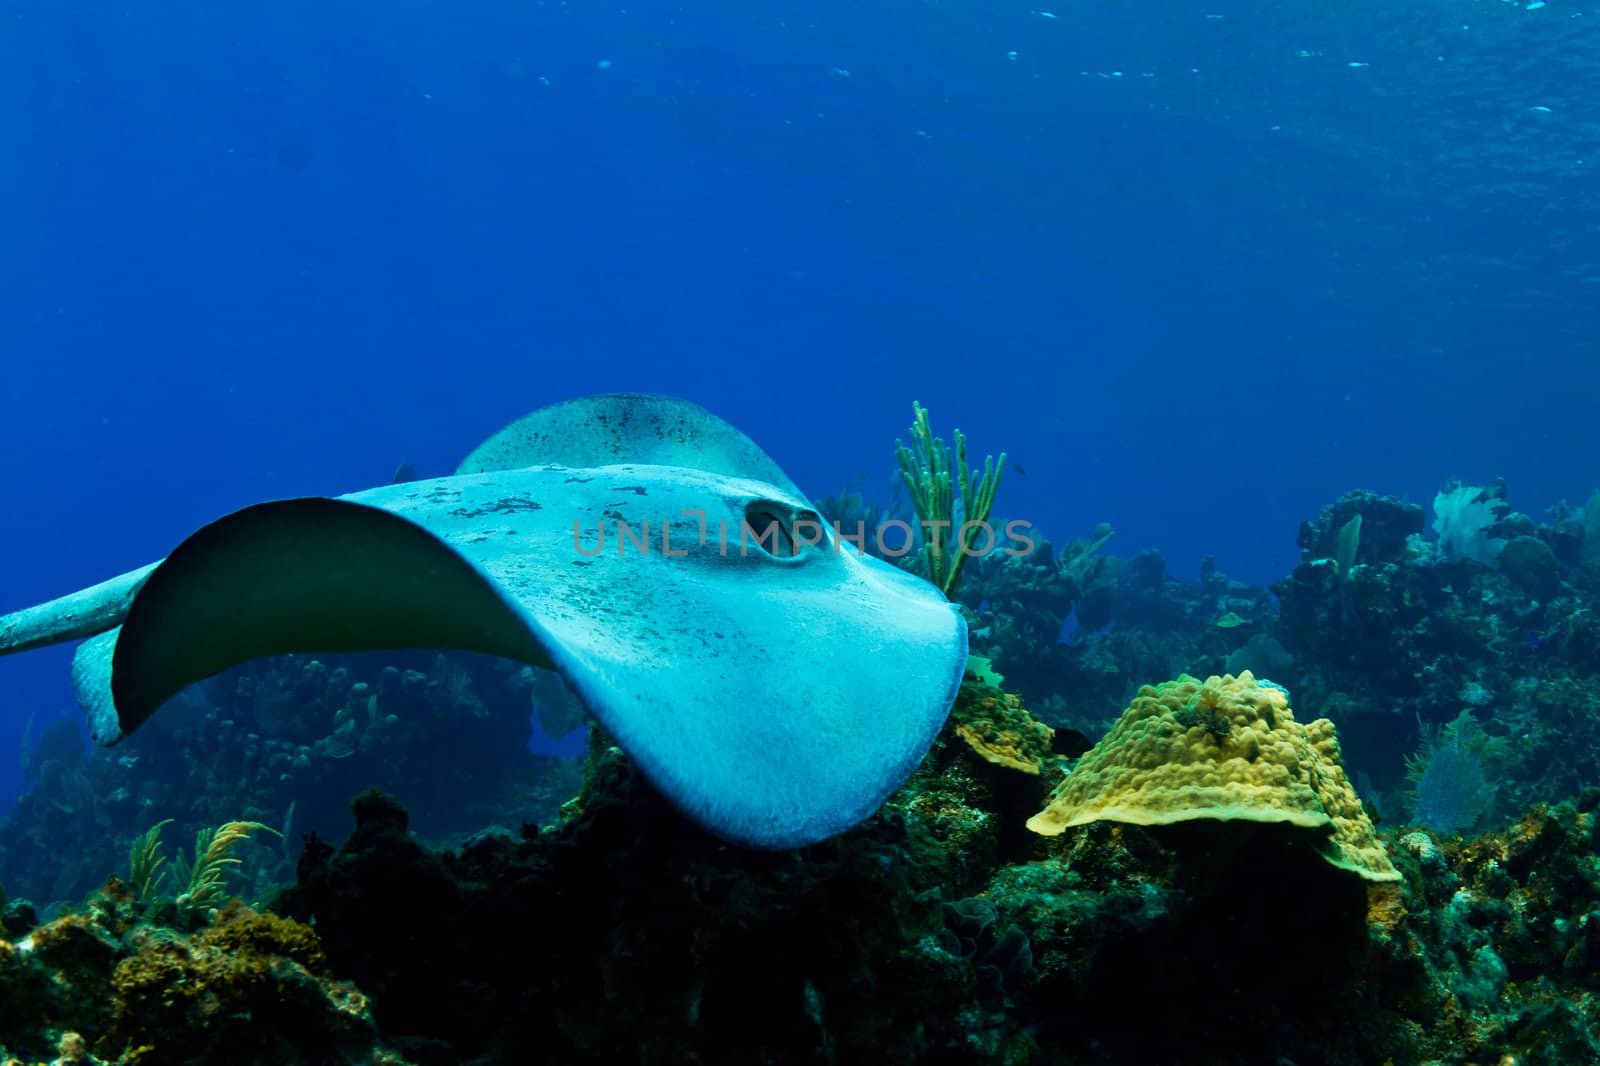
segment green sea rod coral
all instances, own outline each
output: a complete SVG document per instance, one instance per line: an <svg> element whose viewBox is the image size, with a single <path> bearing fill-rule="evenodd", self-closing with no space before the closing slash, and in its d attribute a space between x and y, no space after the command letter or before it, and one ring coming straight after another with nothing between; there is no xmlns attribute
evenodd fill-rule
<svg viewBox="0 0 1600 1066"><path fill-rule="evenodd" d="M161 821L152 826L144 833L134 838L130 850L129 874L128 883L139 899L146 900L154 896L166 879L168 872L162 869L167 860L160 850L160 836L162 829L174 820L169 818Z"/></svg>
<svg viewBox="0 0 1600 1066"><path fill-rule="evenodd" d="M986 456L981 478L968 465L965 435L955 430L955 465L952 469L950 445L933 434L926 409L914 401L914 421L910 431L912 447L896 440L897 465L921 525L924 558L929 580L953 601L958 593L960 575L967 556L987 549L978 547L981 534L992 548L995 534L986 527L1007 456Z"/></svg>
<svg viewBox="0 0 1600 1066"><path fill-rule="evenodd" d="M251 821L232 821L214 829L202 828L196 833L194 865L186 870L182 852L178 856L175 868L180 871L180 882L187 881L187 889L178 899L179 907L192 912L219 905L225 899L223 890L228 868L240 864L240 860L231 855L233 847L259 829L278 836L278 831L262 823Z"/></svg>
<svg viewBox="0 0 1600 1066"><path fill-rule="evenodd" d="M161 853L161 830L174 820L169 818L157 823L135 838L131 845L128 884L139 900L152 899L167 881L169 873L176 875L172 881L179 891L177 902L183 911L194 913L219 905L226 899L223 891L229 867L239 865L241 860L232 856L233 847L259 830L281 837L279 830L255 821L232 821L215 828L201 828L196 834L194 861L190 865L180 848L170 870L164 869L168 859Z"/></svg>

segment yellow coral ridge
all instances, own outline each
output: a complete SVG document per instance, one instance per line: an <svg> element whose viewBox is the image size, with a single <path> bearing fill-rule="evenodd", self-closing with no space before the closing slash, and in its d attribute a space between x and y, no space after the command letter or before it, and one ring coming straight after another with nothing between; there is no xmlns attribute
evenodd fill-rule
<svg viewBox="0 0 1600 1066"><path fill-rule="evenodd" d="M1041 774L1040 761L1024 750L1028 738L1018 734L985 729L968 725L960 725L955 728L957 733L981 757L991 763L1034 775Z"/></svg>
<svg viewBox="0 0 1600 1066"><path fill-rule="evenodd" d="M1054 730L1028 714L1020 697L1003 691L1001 676L993 672L989 659L972 655L952 713L956 733L980 756L989 762L1031 774L1040 774L1044 760L1051 755Z"/></svg>
<svg viewBox="0 0 1600 1066"><path fill-rule="evenodd" d="M1328 719L1296 723L1283 690L1259 684L1247 670L1238 676L1214 676L1203 682L1186 675L1164 685L1143 687L1112 729L1078 764L1052 795L1048 807L1027 822L1031 831L1055 836L1069 827L1102 820L1144 825L1160 825L1198 819L1235 820L1290 824L1325 834L1321 850L1328 862L1371 881L1400 880L1343 770L1335 728Z"/></svg>

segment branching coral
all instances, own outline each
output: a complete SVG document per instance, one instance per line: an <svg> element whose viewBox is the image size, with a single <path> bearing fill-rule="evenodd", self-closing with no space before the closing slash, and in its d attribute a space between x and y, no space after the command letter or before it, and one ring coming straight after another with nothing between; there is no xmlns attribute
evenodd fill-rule
<svg viewBox="0 0 1600 1066"><path fill-rule="evenodd" d="M985 532L1006 459L1004 451L997 459L986 455L981 479L968 465L964 434L955 431L955 468L951 464L951 449L942 438L934 437L926 409L914 402L914 421L911 429L912 447L896 440L897 462L922 528L924 556L929 579L952 601L957 596L962 568L968 555L976 552L980 534ZM993 546L993 530L988 530L987 542Z"/></svg>
<svg viewBox="0 0 1600 1066"><path fill-rule="evenodd" d="M197 831L194 864L187 871L187 890L178 898L179 906L194 912L218 905L223 899L223 890L228 868L241 862L231 854L234 846L260 829L278 836L278 831L262 823L250 821L232 821L214 829L203 828ZM185 864L181 850L175 868L182 870Z"/></svg>
<svg viewBox="0 0 1600 1066"><path fill-rule="evenodd" d="M183 910L193 914L218 905L223 901L226 876L230 867L241 864L231 853L235 845L250 838L252 833L261 830L281 837L278 830L255 821L232 821L215 828L203 828L197 831L193 864L189 864L180 848L170 871L163 869L167 861L160 848L160 831L173 820L165 819L134 839L130 850L129 885L140 900L152 899L167 880L169 872L176 875L174 883L181 889L177 904Z"/></svg>
<svg viewBox="0 0 1600 1066"><path fill-rule="evenodd" d="M160 850L160 836L162 829L174 820L169 818L157 823L133 840L130 850L129 877L128 883L139 899L148 899L154 896L166 879L168 872L162 869L167 860Z"/></svg>

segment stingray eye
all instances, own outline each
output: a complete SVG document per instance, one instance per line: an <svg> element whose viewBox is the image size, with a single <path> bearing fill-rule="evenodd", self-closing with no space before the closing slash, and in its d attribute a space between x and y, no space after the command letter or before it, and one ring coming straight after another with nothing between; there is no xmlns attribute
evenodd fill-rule
<svg viewBox="0 0 1600 1066"><path fill-rule="evenodd" d="M764 501L757 501L747 506L744 522L744 536L742 542L754 550L778 558L792 558L797 552L796 541L791 526Z"/></svg>
<svg viewBox="0 0 1600 1066"><path fill-rule="evenodd" d="M746 504L742 540L747 551L779 559L791 559L800 555L807 548L828 543L827 529L818 513L808 509L795 510L777 501L757 500Z"/></svg>

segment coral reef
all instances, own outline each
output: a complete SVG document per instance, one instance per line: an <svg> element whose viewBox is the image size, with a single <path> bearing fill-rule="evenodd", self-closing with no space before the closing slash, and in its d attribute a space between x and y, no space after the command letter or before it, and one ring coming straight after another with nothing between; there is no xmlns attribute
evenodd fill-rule
<svg viewBox="0 0 1600 1066"><path fill-rule="evenodd" d="M262 912L233 902L188 933L172 899L143 899L115 878L78 910L0 940L0 1047L33 1063L72 1047L107 1063L236 1063L747 1062L1050 1064L1323 1062L1588 1061L1600 1046L1600 871L1594 866L1600 789L1569 803L1535 808L1506 832L1459 840L1399 825L1379 829L1396 870L1381 880L1328 862L1293 815L1333 787L1348 818L1352 799L1329 738L1295 722L1280 692L1243 677L1169 683L1138 698L1145 724L1199 750L1215 742L1224 716L1241 743L1269 715L1313 773L1256 794L1255 803L1290 807L1286 821L1205 817L1153 826L1094 821L1037 837L1023 823L1061 783L1064 753L1039 754L1038 774L987 757L950 722L923 767L883 810L849 833L795 852L756 853L726 846L679 816L612 744L592 742L583 797L554 825L485 830L454 848L433 849L411 834L407 810L376 790L353 802L354 830L337 849L311 836L297 863L297 881ZM994 712L997 679L978 663L964 684L963 716ZM1065 779L1096 777L1092 752ZM493 960L525 960L513 982ZM1027 722L1012 696L999 720Z"/></svg>
<svg viewBox="0 0 1600 1066"><path fill-rule="evenodd" d="M1503 484L1490 489L1454 488L1440 495L1434 526L1452 534L1447 544L1423 538L1423 508L1364 492L1347 494L1301 529L1302 562L1276 587L1283 609L1271 632L1294 660L1282 677L1298 697L1338 722L1352 759L1391 791L1391 809L1409 805L1415 794L1405 781L1405 759L1436 730L1471 709L1481 732L1471 752L1449 751L1445 759L1466 774L1479 773L1495 804L1481 816L1510 818L1533 803L1575 795L1594 779L1586 767L1600 750L1595 678L1600 675L1600 628L1592 614L1600 601L1600 569L1582 562L1583 528L1580 519L1559 507L1548 525L1510 511ZM1348 571L1336 563L1338 531L1357 514L1363 518L1358 549Z"/></svg>
<svg viewBox="0 0 1600 1066"><path fill-rule="evenodd" d="M183 694L143 731L114 748L85 752L77 723L51 725L36 744L32 788L0 824L0 883L44 906L79 898L127 856L128 842L163 821L182 839L233 820L261 823L275 832L239 848L245 895L293 880L293 845L305 830L338 831L350 796L379 779L417 809L419 830L442 841L498 821L550 818L579 781L576 761L530 753L530 711L550 704L547 688L534 687L544 673L483 656L399 653L343 656L282 656L231 670Z"/></svg>
<svg viewBox="0 0 1600 1066"><path fill-rule="evenodd" d="M968 616L972 652L987 658L1044 721L1097 734L1146 679L1187 673L1203 675L1252 669L1274 678L1281 673L1269 630L1276 623L1276 610L1267 592L1227 578L1207 560L1196 583L1171 577L1159 552L1144 551L1125 562L1102 551L1113 531L1104 523L1087 536L1058 547L1036 533L1034 550L1024 555L990 554L969 565L960 600Z"/></svg>
<svg viewBox="0 0 1600 1066"><path fill-rule="evenodd" d="M392 1044L419 1063L516 1060L693 1062L776 1061L883 1048L890 1062L926 1061L925 1055L959 1049L966 1037L958 1016L972 999L976 963L941 947L935 935L944 925L936 886L921 881L907 821L889 813L844 836L797 852L763 855L734 851L685 822L645 785L619 751L608 748L582 815L555 830L484 834L455 851L432 853L407 836L404 811L375 793L355 804L356 830L342 848L307 850L298 886L278 902L285 911L316 922L331 964L372 995L378 1024ZM487 951L531 960L515 985L483 981L479 959ZM921 1036L883 1009L881 994L889 993L926 1026ZM424 914L426 936L396 936L397 930L416 927ZM1026 1042L1014 1027L995 1039ZM384 885L405 885L405 892L382 892Z"/></svg>
<svg viewBox="0 0 1600 1066"><path fill-rule="evenodd" d="M1106 737L1083 756L1028 827L1052 837L1071 827L1104 820L1152 827L1202 819L1280 824L1316 831L1316 850L1333 865L1377 883L1399 879L1343 771L1334 726L1324 718L1303 725L1295 720L1282 688L1259 684L1248 671L1240 676L1214 676L1203 683L1191 677L1143 688Z"/></svg>
<svg viewBox="0 0 1600 1066"><path fill-rule="evenodd" d="M1027 711L1020 697L1004 691L1002 678L993 673L987 660L974 656L969 662L966 678L950 716L956 732L978 754L989 762L1031 774L1040 774L1054 751L1055 730L1034 718Z"/></svg>
<svg viewBox="0 0 1600 1066"><path fill-rule="evenodd" d="M1040 722L1099 736L1149 678L1250 673L1286 685L1297 703L1336 723L1350 775L1364 782L1361 797L1390 819L1411 814L1417 795L1406 765L1432 734L1470 708L1479 730L1466 759L1446 754L1428 787L1444 786L1446 764L1481 773L1486 807L1458 830L1501 823L1536 803L1571 796L1592 783L1600 742L1600 566L1595 566L1600 504L1552 508L1550 522L1539 523L1510 509L1505 485L1440 493L1448 515L1434 521L1452 532L1454 548L1429 538L1426 508L1366 491L1347 493L1299 528L1300 564L1268 593L1228 578L1206 561L1196 582L1174 578L1157 552L1145 551L1122 563L1105 556L1106 527L1059 550L1043 537L1028 557L992 553L968 565L960 598L975 655L987 658ZM1083 609L1096 596L1108 605Z"/></svg>
<svg viewBox="0 0 1600 1066"><path fill-rule="evenodd" d="M801 852L759 856L728 851L677 818L609 748L581 816L551 829L489 834L449 852L431 852L406 836L404 811L376 793L356 803L356 830L341 848L308 851L299 884L278 905L316 923L332 968L369 993L382 1038L418 1063L517 1059L539 1050L558 1062L842 1061L1071 1064L1198 1061L1242 1064L1278 1059L1327 1063L1450 1061L1463 1040L1486 1062L1501 1053L1532 1055L1531 1061L1586 1061L1600 1018L1584 990L1598 977L1600 879L1588 857L1595 844L1594 801L1534 811L1510 833L1454 844L1417 832L1388 831L1404 879L1374 883L1327 864L1292 825L1206 820L1156 827L1087 824L1007 858L1001 811L954 835L947 829L957 804L971 812L992 801L985 774L1039 785L1039 778L986 763L958 739L935 751L946 764L937 801L918 779L858 830ZM513 988L474 981L473 960L486 950L535 959ZM1149 1025L1150 1003L1161 1003L1162 1025ZM423 914L429 937L406 936ZM661 981L663 969L690 979Z"/></svg>
<svg viewBox="0 0 1600 1066"><path fill-rule="evenodd" d="M224 1062L241 1064L403 1062L378 1040L366 997L349 983L332 978L316 933L309 927L272 914L257 913L236 902L221 910L207 927L191 935L158 923L122 882L113 879L80 910L33 929L15 942L0 940L0 1051L34 1063L55 1054L55 1062L117 1063L123 1066Z"/></svg>
<svg viewBox="0 0 1600 1066"><path fill-rule="evenodd" d="M529 754L530 708L557 732L577 722L549 675L468 655L279 657L206 682L114 752L86 753L74 726L46 725L23 754L31 790L0 827L0 1040L0 1062L481 1064L518 1061L1119 1066L1132 1063L1297 1064L1579 1063L1600 1061L1600 575L1600 497L1539 522L1513 511L1500 484L1446 487L1433 510L1363 491L1344 495L1299 529L1300 562L1269 595L1204 565L1195 581L1175 578L1158 552L1109 556L1110 527L1021 556L991 551L950 577L974 652L950 718L920 768L878 813L849 832L801 850L754 853L719 842L679 816L600 729L590 729L583 763ZM167 859L162 833L197 839L196 861ZM829 505L841 514L873 513L848 493Z"/></svg>

